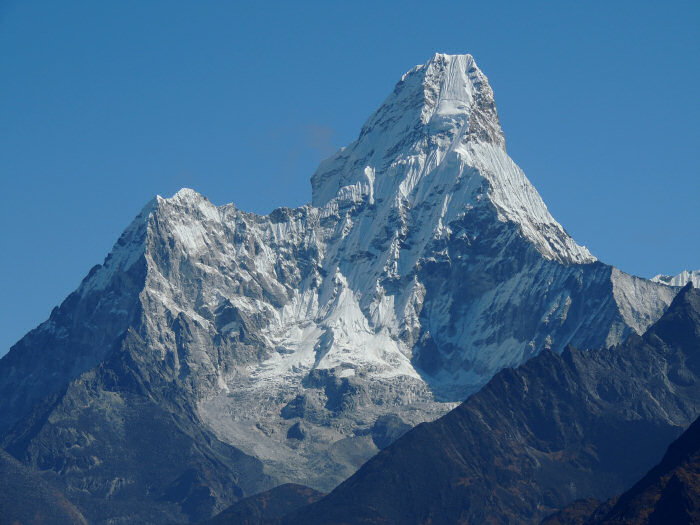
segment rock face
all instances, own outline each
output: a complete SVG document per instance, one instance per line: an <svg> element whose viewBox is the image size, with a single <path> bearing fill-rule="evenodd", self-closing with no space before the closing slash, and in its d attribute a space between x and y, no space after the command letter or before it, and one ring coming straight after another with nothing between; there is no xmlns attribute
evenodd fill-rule
<svg viewBox="0 0 700 525"><path fill-rule="evenodd" d="M363 465L358 472L320 501L287 518L286 523L344 524L363 523L534 523L576 499L589 498L604 500L628 487L656 463L666 447L700 413L700 290L684 287L665 315L641 337L633 336L619 347L583 352L569 347L561 355L547 350L520 367L501 371L479 392L438 421L419 425ZM670 479L670 464L688 456L681 446L672 446L665 461L628 495L619 499L617 507L630 508L630 502L647 487L664 480L672 484L669 501L680 501L685 493ZM697 454L697 438L690 453Z"/></svg>
<svg viewBox="0 0 700 525"><path fill-rule="evenodd" d="M569 342L584 348L615 344L644 329L661 316L677 289L628 275L598 261L553 219L536 191L507 154L491 88L471 56L439 55L406 73L385 102L367 121L357 140L322 163L312 178L313 204L296 209L281 208L265 216L243 212L232 205L217 207L192 190L183 189L170 199L154 198L126 230L102 265L96 266L46 322L28 334L0 361L0 434L15 456L57 478L95 520L137 519L133 513L155 500L149 520L205 517L240 497L283 482L298 482L328 491L399 434L398 429L438 417L484 385L501 368L518 365L543 350L561 351ZM131 449L157 451L164 435L173 451L186 448L189 460L181 465L165 454L128 453ZM382 430L376 420L390 413L397 418ZM169 475L152 480L153 470L167 464ZM152 418L153 432L138 432Z"/></svg>
<svg viewBox="0 0 700 525"><path fill-rule="evenodd" d="M81 508L90 523L128 524L185 522L209 516L223 508L222 502L233 502L247 493L259 492L271 484L260 461L221 441L198 420L190 399L180 391L185 385L173 385L171 379L149 359L150 354L142 339L131 328L124 337L120 346L100 365L82 374L61 391L43 402L30 415L4 437L8 452L61 488L67 497Z"/></svg>

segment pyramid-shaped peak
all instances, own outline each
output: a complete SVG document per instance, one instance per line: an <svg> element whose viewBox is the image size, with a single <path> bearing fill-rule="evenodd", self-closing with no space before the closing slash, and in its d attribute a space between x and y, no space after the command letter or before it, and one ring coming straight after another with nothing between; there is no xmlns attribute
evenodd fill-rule
<svg viewBox="0 0 700 525"><path fill-rule="evenodd" d="M470 54L447 54L437 52L428 61L423 64L418 65L406 74L411 74L411 71L433 68L434 71L445 71L451 68L458 71L470 71L474 72L478 69L474 57Z"/></svg>
<svg viewBox="0 0 700 525"><path fill-rule="evenodd" d="M187 187L183 187L170 197L163 199L168 201L189 202L196 202L205 199L200 193L193 189Z"/></svg>
<svg viewBox="0 0 700 525"><path fill-rule="evenodd" d="M496 112L493 93L487 78L478 67L472 55L468 54L454 55L436 53L426 63L416 66L405 74L375 116L389 105L395 106L399 103L411 102L410 107L420 110L420 121L424 124L428 124L433 120L449 119L460 125L464 123L474 111L486 112L495 129L491 139L496 142L502 142L502 135ZM373 122L371 117L368 124Z"/></svg>
<svg viewBox="0 0 700 525"><path fill-rule="evenodd" d="M534 243L545 257L570 263L589 262L596 260L584 247L578 246L550 214L538 193L507 153L491 87L471 55L449 55L437 53L424 64L416 66L402 76L392 92L364 125L357 140L322 162L312 178L312 204L319 208L331 204L341 206L384 203L384 207L400 209L399 214L410 208L435 210L434 215L420 219L421 224L435 226L438 236L443 227L475 207L491 203L499 220L512 222L519 226L523 235Z"/></svg>
<svg viewBox="0 0 700 525"><path fill-rule="evenodd" d="M359 179L364 185L364 167L369 166L386 166L404 162L409 157L416 155L431 156L428 150L447 149L452 142L482 142L504 149L505 143L497 113L493 93L486 77L478 68L471 54L451 55L437 53L423 64L414 67L403 75L391 93L365 123L357 140L324 162L312 178L313 204L320 207L334 198L343 186L355 184ZM347 161L360 168L359 172L350 166L340 167ZM444 150L436 157L443 158Z"/></svg>
<svg viewBox="0 0 700 525"><path fill-rule="evenodd" d="M395 151L393 142L407 143L420 130L420 135L441 136L446 138L468 130L470 137L504 148L504 140L497 113L493 92L486 76L478 67L471 54L451 55L436 52L426 63L414 67L403 75L392 92L366 122L355 145L370 144L370 149L376 149L376 145L386 144L390 152Z"/></svg>
<svg viewBox="0 0 700 525"><path fill-rule="evenodd" d="M430 61L441 60L452 60L475 61L472 55L467 53L461 54L452 54L436 52L430 60Z"/></svg>
<svg viewBox="0 0 700 525"><path fill-rule="evenodd" d="M429 60L422 64L416 66L404 75L404 77L416 71L428 70L439 76L442 74L450 72L470 72L472 73L481 72L478 67L474 58L471 54L455 54L435 53ZM449 81L455 81L456 77L443 76L444 80Z"/></svg>

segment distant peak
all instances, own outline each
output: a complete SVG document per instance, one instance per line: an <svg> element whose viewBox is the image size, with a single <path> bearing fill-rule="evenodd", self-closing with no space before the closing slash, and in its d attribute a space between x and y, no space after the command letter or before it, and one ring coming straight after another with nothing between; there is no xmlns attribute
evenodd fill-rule
<svg viewBox="0 0 700 525"><path fill-rule="evenodd" d="M174 194L170 199L177 200L183 200L185 201L198 200L204 197L196 191L190 188L184 187Z"/></svg>
<svg viewBox="0 0 700 525"><path fill-rule="evenodd" d="M682 272L674 276L660 274L655 276L650 280L670 286L684 286L689 283L692 283L695 288L700 287L700 270L692 271L683 270Z"/></svg>
<svg viewBox="0 0 700 525"><path fill-rule="evenodd" d="M688 282L677 294L664 314L650 330L650 331L668 343L697 349L697 343L700 337L700 290L693 287L692 282Z"/></svg>

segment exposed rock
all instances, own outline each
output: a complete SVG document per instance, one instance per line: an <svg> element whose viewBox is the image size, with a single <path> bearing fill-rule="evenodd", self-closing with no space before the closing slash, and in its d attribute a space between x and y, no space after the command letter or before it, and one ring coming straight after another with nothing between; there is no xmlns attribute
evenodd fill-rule
<svg viewBox="0 0 700 525"><path fill-rule="evenodd" d="M306 439L306 431L301 423L302 422L297 422L291 426L287 432L287 439L295 439L300 441Z"/></svg>
<svg viewBox="0 0 700 525"><path fill-rule="evenodd" d="M380 449L384 449L412 428L409 424L405 423L400 417L394 414L389 414L378 417L371 430L371 433L374 444Z"/></svg>

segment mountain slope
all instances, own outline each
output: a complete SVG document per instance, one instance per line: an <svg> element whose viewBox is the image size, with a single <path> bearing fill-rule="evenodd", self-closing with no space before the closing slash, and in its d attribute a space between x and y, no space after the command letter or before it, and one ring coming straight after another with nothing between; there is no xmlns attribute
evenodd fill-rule
<svg viewBox="0 0 700 525"><path fill-rule="evenodd" d="M696 523L700 522L700 419L697 419L678 439L671 444L661 462L629 490L620 496L610 511L601 519L593 523L618 524L644 523L651 525L673 523L679 525Z"/></svg>
<svg viewBox="0 0 700 525"><path fill-rule="evenodd" d="M25 336L0 362L0 434L11 453L59 480L99 522L101 509L130 513L158 501L143 519L186 516L200 519L244 496L281 483L298 482L325 491L334 487L400 432L386 435L381 422L390 414L397 429L439 417L486 383L499 369L517 365L547 348L559 353L569 342L583 348L616 344L659 319L677 289L634 277L598 261L557 223L523 173L507 155L491 88L471 56L437 55L408 72L363 127L357 140L322 163L312 178L313 204L294 209L281 208L265 216L242 212L232 204L218 207L192 190L183 189L170 199L154 198L124 232L102 265L95 267L46 322ZM124 454L123 427L138 429L142 411L162 422L162 434L180 436L169 445L195 455L191 463L180 465L146 453L128 455L125 464L109 463L113 449ZM193 490L162 495L181 476ZM160 435L144 434L140 448L156 450ZM150 482L162 459L168 466L171 477ZM86 452L81 452L74 438L85 433ZM208 494L197 487L210 483L222 485ZM138 493L139 505L127 504Z"/></svg>
<svg viewBox="0 0 700 525"><path fill-rule="evenodd" d="M73 506L59 491L49 485L35 472L28 469L4 451L0 449L0 525L88 525L78 509Z"/></svg>
<svg viewBox="0 0 700 525"><path fill-rule="evenodd" d="M146 347L138 335L129 330L118 349L96 368L83 374L63 391L38 407L23 425L15 427L5 438L7 450L26 465L43 473L45 478L63 489L64 494L81 508L91 523L163 523L201 519L223 509L221 501L230 502L242 497L245 492L254 493L269 485L261 463L218 439L198 422L192 408L177 390L187 386L173 384L149 361Z"/></svg>
<svg viewBox="0 0 700 525"><path fill-rule="evenodd" d="M657 525L673 524L680 525L696 523L700 522L700 418L697 418L684 433L670 445L662 460L631 488L621 495L601 504L595 500L577 501L542 521L542 525L621 525L634 524Z"/></svg>
<svg viewBox="0 0 700 525"><path fill-rule="evenodd" d="M620 347L584 352L570 348L561 355L546 351L515 370L503 370L480 391L440 420L418 426L380 453L325 498L289 518L288 523L536 523L552 511L578 498L606 499L639 478L659 458L667 444L697 415L700 398L700 291L687 287L681 291L667 312L643 337L633 336Z"/></svg>
<svg viewBox="0 0 700 525"><path fill-rule="evenodd" d="M313 503L321 498L323 494L304 486L292 484L285 484L262 493L251 496L235 504L201 525L260 525L268 521L274 521L299 508Z"/></svg>

